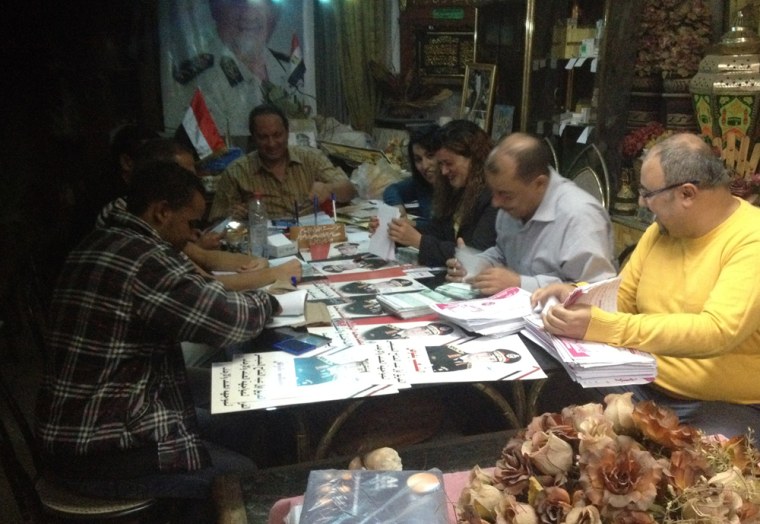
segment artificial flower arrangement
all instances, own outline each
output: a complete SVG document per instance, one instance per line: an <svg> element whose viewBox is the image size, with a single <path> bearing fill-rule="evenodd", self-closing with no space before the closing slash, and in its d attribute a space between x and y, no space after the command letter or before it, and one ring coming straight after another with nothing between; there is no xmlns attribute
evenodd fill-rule
<svg viewBox="0 0 760 524"><path fill-rule="evenodd" d="M760 522L760 454L752 444L752 434L728 439L718 436L707 436L694 428L681 424L673 411L649 401L633 404L630 393L605 396L606 407L595 403L568 407L560 413L547 413L537 417L508 441L490 474L476 466L470 473L469 485L463 489L457 507L458 522L469 524L613 524L682 523L703 524Z"/></svg>
<svg viewBox="0 0 760 524"><path fill-rule="evenodd" d="M710 41L711 33L711 13L709 5L703 0L645 0L639 34L639 48L634 66L634 75L642 77L659 74L664 78L689 78L697 73L700 61Z"/></svg>
<svg viewBox="0 0 760 524"><path fill-rule="evenodd" d="M636 128L626 135L621 142L621 151L624 157L632 160L640 156L646 150L650 148L658 142L674 134L673 130L667 130L660 122L652 121L642 127Z"/></svg>

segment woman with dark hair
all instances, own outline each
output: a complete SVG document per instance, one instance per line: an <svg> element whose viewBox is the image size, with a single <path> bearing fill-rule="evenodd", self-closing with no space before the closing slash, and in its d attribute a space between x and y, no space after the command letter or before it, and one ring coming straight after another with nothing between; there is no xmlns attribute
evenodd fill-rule
<svg viewBox="0 0 760 524"><path fill-rule="evenodd" d="M436 131L441 128L434 124L417 128L411 131L408 146L408 157L412 176L388 186L383 193L383 200L386 204L401 207L403 217L407 214L404 205L414 201L418 201L418 208L414 214L418 217L413 224L417 227L425 227L431 218L434 183L439 174L438 163L435 157L435 153L438 148L436 141Z"/></svg>
<svg viewBox="0 0 760 524"><path fill-rule="evenodd" d="M419 264L442 267L447 259L454 257L457 239L462 238L465 244L480 250L484 250L494 245L496 237L495 224L497 209L491 206L491 193L485 183L484 164L492 146L491 138L474 123L463 120L454 120L441 128L435 135L438 147L435 155L441 172L434 184L432 219L427 226L416 229L406 219L393 219L388 228L389 237L398 244L419 248Z"/></svg>

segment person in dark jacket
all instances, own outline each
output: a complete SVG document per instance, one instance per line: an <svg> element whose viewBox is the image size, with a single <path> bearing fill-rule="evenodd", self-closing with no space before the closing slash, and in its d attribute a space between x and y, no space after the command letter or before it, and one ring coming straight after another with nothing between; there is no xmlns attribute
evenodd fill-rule
<svg viewBox="0 0 760 524"><path fill-rule="evenodd" d="M432 219L427 226L416 228L406 219L394 219L388 226L388 236L398 244L419 248L419 264L431 266L443 266L448 258L454 257L457 239L461 238L467 245L483 251L494 245L496 237L495 224L497 209L491 206L491 193L485 182L484 163L493 145L489 136L474 123L463 120L454 120L445 125L436 134L437 148L435 156L442 174L435 180Z"/></svg>

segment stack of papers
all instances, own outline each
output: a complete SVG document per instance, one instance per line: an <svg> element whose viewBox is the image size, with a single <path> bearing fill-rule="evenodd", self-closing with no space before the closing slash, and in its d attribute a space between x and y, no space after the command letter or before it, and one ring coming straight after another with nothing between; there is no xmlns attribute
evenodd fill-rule
<svg viewBox="0 0 760 524"><path fill-rule="evenodd" d="M212 364L211 379L211 410L212 414L333 400L392 394L416 384L540 379L547 377L517 334L504 337L491 337L445 343L410 339L381 340L361 345L344 345L337 336L330 343L298 356L282 351L240 354L231 361Z"/></svg>
<svg viewBox="0 0 760 524"><path fill-rule="evenodd" d="M481 294L468 283L460 283L450 282L438 286L435 290L440 293L458 300L462 300L475 299Z"/></svg>
<svg viewBox="0 0 760 524"><path fill-rule="evenodd" d="M400 293L385 295L378 295L377 300L384 308L400 318L407 319L425 315L431 313L433 305L439 303L448 303L455 300L451 298L431 290L422 290L424 291L409 293Z"/></svg>
<svg viewBox="0 0 760 524"><path fill-rule="evenodd" d="M531 293L520 288L508 288L488 298L470 300L433 305L432 310L443 318L469 331L485 335L516 333L522 329L525 322L524 317L532 313L530 302Z"/></svg>
<svg viewBox="0 0 760 524"><path fill-rule="evenodd" d="M543 348L552 356L561 363L570 376L584 387L606 387L650 383L656 376L656 361L652 355L633 349L555 336L545 331L541 317L537 314L533 313L525 317L526 323L523 333ZM565 305L576 303L593 305L608 311L616 311L616 297L620 282L620 277L614 277L603 281L578 287L565 301Z"/></svg>
<svg viewBox="0 0 760 524"><path fill-rule="evenodd" d="M570 376L584 388L619 386L650 383L656 378L656 361L652 355L630 348L617 347L604 344L554 336L544 330L542 321L537 314L526 319L524 334L543 348L553 357L560 362Z"/></svg>

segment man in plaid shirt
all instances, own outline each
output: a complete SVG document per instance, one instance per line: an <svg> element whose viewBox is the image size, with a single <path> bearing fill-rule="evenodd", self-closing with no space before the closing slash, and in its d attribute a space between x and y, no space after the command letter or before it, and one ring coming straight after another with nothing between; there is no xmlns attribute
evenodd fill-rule
<svg viewBox="0 0 760 524"><path fill-rule="evenodd" d="M63 268L51 303L47 368L37 405L37 433L49 471L72 486L91 494L112 497L170 497L207 499L213 478L233 468L254 467L249 458L201 440L179 341L203 342L218 348L255 337L280 306L274 298L261 291L227 292L219 281L200 275L181 250L194 236L205 209L202 184L195 175L173 163L151 164L135 174L127 198L127 210L114 207L102 227L96 228L70 253Z"/></svg>

